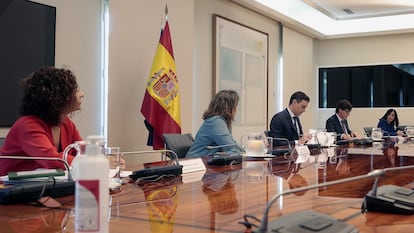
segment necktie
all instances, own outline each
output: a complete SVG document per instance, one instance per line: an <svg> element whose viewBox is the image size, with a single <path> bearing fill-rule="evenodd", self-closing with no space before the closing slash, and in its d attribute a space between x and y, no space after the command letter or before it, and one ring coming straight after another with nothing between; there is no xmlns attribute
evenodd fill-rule
<svg viewBox="0 0 414 233"><path fill-rule="evenodd" d="M294 124L298 137L299 139L300 137L300 131L299 124L299 120L297 116L295 116L293 117L294 123Z"/></svg>
<svg viewBox="0 0 414 233"><path fill-rule="evenodd" d="M344 134L348 134L348 132L346 128L346 123L344 119L343 121L342 119L341 124Z"/></svg>

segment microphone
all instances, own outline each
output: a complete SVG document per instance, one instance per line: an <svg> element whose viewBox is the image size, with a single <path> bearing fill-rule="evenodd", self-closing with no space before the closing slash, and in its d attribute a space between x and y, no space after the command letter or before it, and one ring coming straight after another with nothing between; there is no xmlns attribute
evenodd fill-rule
<svg viewBox="0 0 414 233"><path fill-rule="evenodd" d="M182 174L183 165L180 165L179 162L178 156L174 151L165 149L160 150L140 151L122 152L123 155L143 154L154 153L158 153L162 152L166 153L170 153L172 154L174 158L175 164L170 165L160 166L147 167L143 169L134 171L133 172L129 177L133 179L143 178L154 179L156 180L165 176L177 176Z"/></svg>
<svg viewBox="0 0 414 233"><path fill-rule="evenodd" d="M177 165L179 165L179 159L177 153L175 151L166 149L160 149L162 150L157 150L141 151L137 151L121 152L124 155L142 154L155 153L160 153L164 152L165 153L169 153L173 154L174 159Z"/></svg>
<svg viewBox="0 0 414 233"><path fill-rule="evenodd" d="M37 157L18 155L14 156L0 155L0 159L14 159L33 160L48 160L59 161L63 163L67 171L68 175L68 181L73 181L73 178L71 173L69 164L64 160L60 158L54 157Z"/></svg>
<svg viewBox="0 0 414 233"><path fill-rule="evenodd" d="M336 220L329 216L324 215L316 212L310 211L306 211L299 214L293 214L293 217L289 216L288 218L280 218L276 220L271 223L272 229L279 229L281 228L280 224L286 224L294 222L295 220L299 221L299 226L298 231L304 228L309 229L315 232L331 227L335 228L333 232L339 232L338 229L347 229L351 231L344 231L347 232L352 232L353 229L348 229L352 226ZM364 175L356 176L328 182L319 184L312 185L293 189L282 192L271 199L266 206L260 225L255 233L263 233L267 232L268 226L268 217L270 208L280 197L285 195L309 190L334 185L353 181L363 179L382 176L386 171L379 169L377 169ZM312 225L319 223L317 222L325 221L324 227ZM334 223L343 225L338 228ZM297 219L302 217L302 219Z"/></svg>
<svg viewBox="0 0 414 233"><path fill-rule="evenodd" d="M237 151L238 152L225 152L221 151L214 153L216 154L209 155L207 162L208 165L219 166L231 165L240 164L242 161L242 157L240 153L240 151L236 143L231 143L229 144L220 145L214 146L207 146L208 150L225 148L226 147L236 147Z"/></svg>
<svg viewBox="0 0 414 233"><path fill-rule="evenodd" d="M207 146L207 149L210 150L215 149L219 149L223 148L236 146L236 145L235 143L231 143L231 144L220 145L214 146Z"/></svg>
<svg viewBox="0 0 414 233"><path fill-rule="evenodd" d="M414 214L414 190L394 185L385 185L378 188L379 179L381 178L380 176L375 179L372 189L367 194L364 199L362 206L364 212L368 210L379 212L391 213L400 214ZM391 171L396 171L414 168L414 164L409 166L388 168L383 169L384 173Z"/></svg>

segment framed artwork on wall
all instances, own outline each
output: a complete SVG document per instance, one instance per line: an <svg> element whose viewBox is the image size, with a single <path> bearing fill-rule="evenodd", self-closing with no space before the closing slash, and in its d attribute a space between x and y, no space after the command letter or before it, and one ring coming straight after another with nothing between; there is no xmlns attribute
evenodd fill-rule
<svg viewBox="0 0 414 233"><path fill-rule="evenodd" d="M268 91L268 34L216 14L213 17L213 94L224 89L233 89L239 94L240 98L235 121L233 128L233 136L236 137L251 132L262 132L267 127L268 121L267 117L268 105L267 95Z"/></svg>

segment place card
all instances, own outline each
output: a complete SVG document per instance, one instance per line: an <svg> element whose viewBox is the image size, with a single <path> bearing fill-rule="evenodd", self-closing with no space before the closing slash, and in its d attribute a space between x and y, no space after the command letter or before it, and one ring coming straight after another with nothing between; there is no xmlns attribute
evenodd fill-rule
<svg viewBox="0 0 414 233"><path fill-rule="evenodd" d="M179 161L180 164L183 165L183 174L189 173L193 172L206 170L204 163L201 158L195 158L193 159L184 159Z"/></svg>
<svg viewBox="0 0 414 233"><path fill-rule="evenodd" d="M303 163L308 162L310 154L310 152L308 146L304 145L298 145L294 147L298 155L297 159L296 159L295 163Z"/></svg>

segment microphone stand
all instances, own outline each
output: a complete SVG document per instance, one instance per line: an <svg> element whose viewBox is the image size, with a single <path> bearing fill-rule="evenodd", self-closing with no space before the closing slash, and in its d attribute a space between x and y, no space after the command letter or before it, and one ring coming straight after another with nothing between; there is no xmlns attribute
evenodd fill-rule
<svg viewBox="0 0 414 233"><path fill-rule="evenodd" d="M46 160L59 161L63 163L67 171L68 175L68 181L73 181L73 178L71 173L69 164L63 159L55 157L36 157L19 155L13 156L4 155L0 155L0 159L13 159L32 160Z"/></svg>
<svg viewBox="0 0 414 233"><path fill-rule="evenodd" d="M261 223L256 232L257 233L263 233L267 232L268 222L268 217L270 208L281 196L298 192L305 191L318 188L323 187L349 182L362 179L381 176L385 174L385 170L381 169L377 169L373 171L368 173L368 174L352 177L347 178L339 180L332 181L324 183L307 186L289 190L281 193L273 197L268 203L266 207L262 218Z"/></svg>
<svg viewBox="0 0 414 233"><path fill-rule="evenodd" d="M398 167L394 167L382 169L383 171L383 175L388 172L391 171L405 170L406 169L414 168L414 165L410 165L408 166ZM377 195L377 192L379 180L382 177L380 176L379 176L375 179L374 184L372 188L371 193L371 194L375 196Z"/></svg>
<svg viewBox="0 0 414 233"><path fill-rule="evenodd" d="M174 160L176 164L174 165L160 166L152 167L134 171L133 172L129 177L138 181L139 182L138 180L143 179L153 178L158 179L167 175L170 175L177 176L182 174L183 165L180 165L179 162L178 156L174 151L166 149L162 149L160 150L139 151L123 152L122 153L123 155L142 154L154 153L158 153L162 152L167 153L167 152L172 154L174 158Z"/></svg>
<svg viewBox="0 0 414 233"><path fill-rule="evenodd" d="M393 185L386 185L378 187L380 177L377 177L374 182L372 189L367 194L362 205L363 212L370 210L374 211L391 213L402 214L414 214L414 192L413 190ZM414 165L407 166L387 168L383 169L384 173L391 171L396 171L414 168ZM380 192L377 190L380 189Z"/></svg>
<svg viewBox="0 0 414 233"><path fill-rule="evenodd" d="M235 143L231 143L231 144L220 145L214 146L207 146L207 149L210 150L215 149L219 149L227 147L232 147L237 145Z"/></svg>
<svg viewBox="0 0 414 233"><path fill-rule="evenodd" d="M162 150L157 150L139 151L135 151L121 152L121 154L126 155L140 154L157 153L169 153L173 154L174 159L177 165L179 165L179 160L178 155L174 151L166 149L160 149Z"/></svg>

